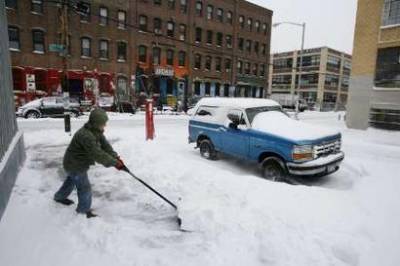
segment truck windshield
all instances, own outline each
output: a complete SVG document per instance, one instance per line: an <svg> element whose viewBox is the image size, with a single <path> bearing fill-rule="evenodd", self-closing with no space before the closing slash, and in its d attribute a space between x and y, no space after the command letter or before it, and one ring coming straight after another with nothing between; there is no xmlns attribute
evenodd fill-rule
<svg viewBox="0 0 400 266"><path fill-rule="evenodd" d="M246 109L246 114L251 125L253 121L253 120L257 114L265 112L274 111L279 111L283 113L282 108L279 106L264 106L266 107L262 107L250 108Z"/></svg>

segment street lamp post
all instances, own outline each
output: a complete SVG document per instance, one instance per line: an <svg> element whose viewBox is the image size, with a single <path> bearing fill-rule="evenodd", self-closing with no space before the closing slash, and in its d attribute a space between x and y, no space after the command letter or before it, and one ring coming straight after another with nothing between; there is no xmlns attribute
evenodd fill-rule
<svg viewBox="0 0 400 266"><path fill-rule="evenodd" d="M300 63L298 69L298 76L299 74L298 82L296 90L296 93L298 97L298 99L295 106L296 110L295 117L298 118L299 108L300 93L301 83L302 74L303 62L304 43L305 41L306 23L285 22L284 22L278 22L280 23L275 23L271 26L276 27L277 27L283 24L288 24L296 26L302 27L302 38L301 42L300 59ZM292 101L294 101L294 93L292 93Z"/></svg>

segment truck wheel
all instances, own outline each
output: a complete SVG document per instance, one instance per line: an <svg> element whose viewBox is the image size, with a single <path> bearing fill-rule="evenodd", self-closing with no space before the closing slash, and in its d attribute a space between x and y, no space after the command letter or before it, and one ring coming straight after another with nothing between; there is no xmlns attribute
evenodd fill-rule
<svg viewBox="0 0 400 266"><path fill-rule="evenodd" d="M25 118L36 118L34 119L40 118L40 113L39 113L36 111L29 111L25 116Z"/></svg>
<svg viewBox="0 0 400 266"><path fill-rule="evenodd" d="M284 181L287 174L286 175L286 170L283 163L279 158L270 157L265 159L262 163L262 176L266 179L270 180L271 181L279 182Z"/></svg>
<svg viewBox="0 0 400 266"><path fill-rule="evenodd" d="M205 139L201 141L199 145L200 153L203 158L210 160L216 160L217 158L217 154L211 141L207 139Z"/></svg>

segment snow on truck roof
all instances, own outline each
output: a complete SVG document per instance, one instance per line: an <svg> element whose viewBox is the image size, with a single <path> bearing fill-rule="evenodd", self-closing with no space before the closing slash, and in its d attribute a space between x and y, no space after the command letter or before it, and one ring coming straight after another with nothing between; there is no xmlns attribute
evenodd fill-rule
<svg viewBox="0 0 400 266"><path fill-rule="evenodd" d="M204 106L202 105L211 106L223 107L244 108L264 107L267 106L281 106L278 102L268 99L245 98L223 98L212 97L208 98L203 98L198 102L197 106Z"/></svg>

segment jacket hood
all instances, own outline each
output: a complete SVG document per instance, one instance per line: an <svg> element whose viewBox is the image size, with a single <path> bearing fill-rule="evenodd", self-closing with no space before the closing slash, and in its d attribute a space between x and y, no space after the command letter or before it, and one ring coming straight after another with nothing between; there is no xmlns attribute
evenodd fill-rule
<svg viewBox="0 0 400 266"><path fill-rule="evenodd" d="M100 129L100 127L106 124L108 120L108 117L106 113L103 109L97 108L90 113L89 119L89 123L93 128Z"/></svg>

